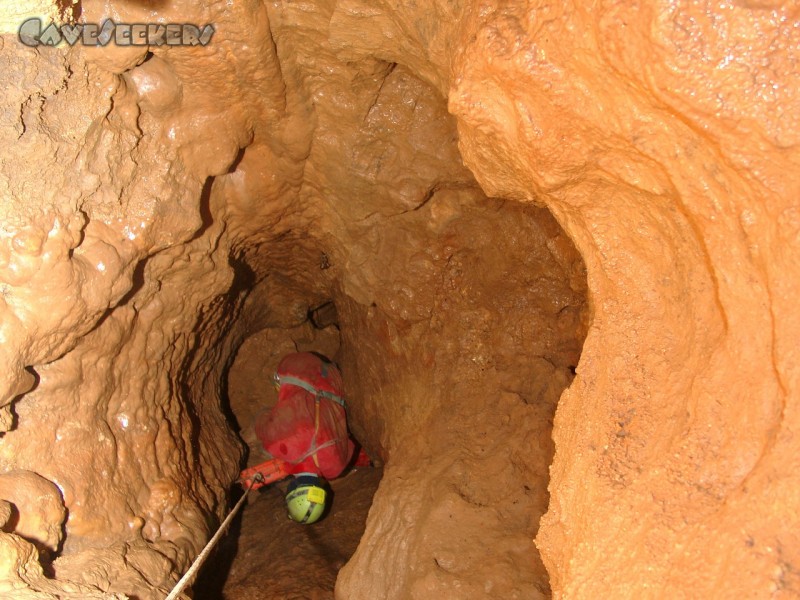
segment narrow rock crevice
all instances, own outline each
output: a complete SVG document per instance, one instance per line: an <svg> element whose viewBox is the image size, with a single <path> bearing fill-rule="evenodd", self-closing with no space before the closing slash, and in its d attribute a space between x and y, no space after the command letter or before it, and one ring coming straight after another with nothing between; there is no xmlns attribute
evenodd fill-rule
<svg viewBox="0 0 800 600"><path fill-rule="evenodd" d="M388 497L393 510L377 508L366 530L368 535L386 519L397 518L397 506L413 505L413 518L425 533L416 550L391 558L413 572L427 572L431 558L451 556L449 577L436 576L425 585L446 588L457 578L464 585L489 585L495 593L522 593L542 598L550 594L547 577L533 542L539 517L547 508L548 468L553 454L551 427L559 396L573 378L587 324L585 267L571 243L547 210L484 198L476 188L439 191L427 207L401 218L388 216L373 223L378 241L353 275L335 264L320 270L318 243L296 231L292 241L263 246L267 256L253 255L248 272L266 267L297 273L296 262L275 260L290 254L309 270L300 281L332 275L330 290L308 289L271 270L250 292L238 324L230 328L242 342L226 378L228 401L236 429L247 447L247 466L266 459L252 426L258 414L273 405L277 397L269 382L279 360L290 351L316 351L341 363L348 399L350 426L355 438L395 477L382 483L378 499ZM244 524L265 521L261 534L278 555L293 557L302 529L281 533L269 524L283 512L274 490L270 501L258 499L244 511L240 533L242 547L257 546L258 535ZM219 560L230 565L230 578L222 585L218 568L211 565L216 588L230 598L249 591L241 560L255 572L270 570L271 554L239 559L225 555ZM392 538L379 535L369 541L374 554L384 561L399 548ZM320 579L305 576L313 597L331 597L332 580L324 569ZM371 477L354 472L341 483L348 492L337 492L336 512L348 520L351 477ZM349 277L373 292L368 305L354 300L345 290ZM364 529L363 521L351 531L339 532L337 539L354 550ZM495 555L495 545L478 544L476 539L497 540L514 549ZM355 556L356 568L372 569L373 554ZM270 579L270 586L284 586L279 569ZM466 541L477 546L457 559ZM344 252L333 247L320 251L324 255ZM254 332L241 331L249 323L256 323ZM284 303L297 307L288 313L280 308ZM282 281L282 287L267 287L269 281ZM406 594L401 587L388 593ZM336 572L346 561L336 560ZM363 510L363 501L351 509Z"/></svg>

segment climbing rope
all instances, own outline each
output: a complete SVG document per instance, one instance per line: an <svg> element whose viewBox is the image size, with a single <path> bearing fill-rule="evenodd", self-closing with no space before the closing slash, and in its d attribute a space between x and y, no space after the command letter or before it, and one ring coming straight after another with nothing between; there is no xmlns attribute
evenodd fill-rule
<svg viewBox="0 0 800 600"><path fill-rule="evenodd" d="M246 499L254 484L263 480L262 475L257 472L246 489L244 494L222 523L216 532L196 558L185 574L178 582L171 592L166 596L165 600L176 600L179 595L194 576L200 568L210 552L222 536L233 518L236 514Z"/></svg>

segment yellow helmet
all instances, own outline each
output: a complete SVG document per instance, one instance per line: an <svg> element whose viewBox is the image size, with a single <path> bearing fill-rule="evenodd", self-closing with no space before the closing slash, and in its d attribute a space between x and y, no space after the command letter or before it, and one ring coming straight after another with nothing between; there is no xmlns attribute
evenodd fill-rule
<svg viewBox="0 0 800 600"><path fill-rule="evenodd" d="M311 524L317 521L322 517L326 507L327 492L322 481L318 476L311 474L300 474L289 485L285 499L287 506L289 518L300 524Z"/></svg>

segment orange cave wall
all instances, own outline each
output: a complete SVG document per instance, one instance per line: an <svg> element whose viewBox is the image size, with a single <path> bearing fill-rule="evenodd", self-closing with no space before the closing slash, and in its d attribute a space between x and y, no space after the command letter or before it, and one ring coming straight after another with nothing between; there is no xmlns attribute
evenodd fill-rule
<svg viewBox="0 0 800 600"><path fill-rule="evenodd" d="M0 95L0 366L0 593L13 598L161 598L190 564L223 518L246 445L222 412L220 385L238 348L257 331L303 327L310 310L333 301L342 335L338 352L352 401L351 429L385 466L360 545L338 576L336 598L795 598L800 592L799 388L800 292L800 10L795 2L598 1L592 3L488 0L441 2L108 0L33 0L0 6ZM18 24L31 14L61 23L213 23L216 32L206 46L24 46L17 37Z"/></svg>

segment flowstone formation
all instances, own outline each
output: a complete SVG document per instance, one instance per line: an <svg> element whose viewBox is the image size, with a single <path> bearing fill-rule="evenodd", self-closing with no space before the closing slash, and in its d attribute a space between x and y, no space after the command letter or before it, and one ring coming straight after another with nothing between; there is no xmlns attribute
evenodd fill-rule
<svg viewBox="0 0 800 600"><path fill-rule="evenodd" d="M487 2L436 4L343 1L287 2L39 2L0 8L3 111L0 115L0 340L0 500L0 590L11 597L162 598L206 542L228 507L228 491L247 449L227 418L225 381L237 349L259 332L306 327L310 309L335 305L353 433L386 465L360 545L337 579L337 598L649 597L795 597L800 591L798 436L800 237L798 161L800 16L791 2L739 2L710 6L687 2ZM59 20L215 24L211 44L192 47L24 47L15 31L26 13Z"/></svg>

